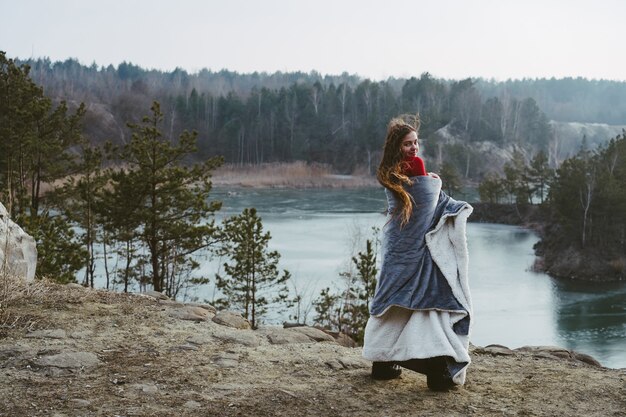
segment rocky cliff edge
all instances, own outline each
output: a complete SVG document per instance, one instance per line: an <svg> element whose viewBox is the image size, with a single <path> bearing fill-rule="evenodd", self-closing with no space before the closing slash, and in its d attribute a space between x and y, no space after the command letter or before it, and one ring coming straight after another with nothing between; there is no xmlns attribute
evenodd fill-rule
<svg viewBox="0 0 626 417"><path fill-rule="evenodd" d="M590 357L556 347L530 347L514 350L502 346L472 347L472 361L465 386L443 393L428 391L424 376L406 370L398 380L376 381L370 379L370 362L361 359L361 349L345 347L324 332L311 328L285 329L271 326L252 331L238 314L218 312L206 304L185 305L166 300L158 294L146 295L123 294L36 281L22 284L21 293L2 307L0 327L0 416L348 416L393 416L397 415L444 416L553 416L557 415L626 416L626 370L603 369Z"/></svg>

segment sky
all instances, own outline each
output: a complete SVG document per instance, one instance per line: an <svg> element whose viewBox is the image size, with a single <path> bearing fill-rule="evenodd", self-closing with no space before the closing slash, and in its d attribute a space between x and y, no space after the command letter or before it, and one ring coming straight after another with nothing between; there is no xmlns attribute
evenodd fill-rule
<svg viewBox="0 0 626 417"><path fill-rule="evenodd" d="M239 72L310 71L336 75L345 72L376 80L392 77L412 77L427 72L438 78L457 79L472 77L500 80L525 78L578 77L597 79L626 80L626 55L623 47L626 0L399 0L222 0L0 0L0 49L13 59L48 57L53 61L75 58L85 65L114 66L125 61L150 69L170 71L178 67L194 73L204 68L216 71L226 69Z"/></svg>

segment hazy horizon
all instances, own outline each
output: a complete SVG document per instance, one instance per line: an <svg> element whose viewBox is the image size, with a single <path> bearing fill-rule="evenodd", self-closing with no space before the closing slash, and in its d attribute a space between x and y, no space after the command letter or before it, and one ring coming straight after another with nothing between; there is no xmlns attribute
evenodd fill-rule
<svg viewBox="0 0 626 417"><path fill-rule="evenodd" d="M4 22L0 27L0 47L9 57L23 59L48 58L54 62L72 58L87 66L95 62L99 67L129 62L144 68L169 72L179 67L193 74L205 68L215 72L225 69L240 73L265 72L318 72L323 75L339 75L345 72L367 79L409 78L427 72L440 79L480 78L492 80L580 77L590 79L626 81L626 59L621 53L621 20L626 14L626 1L602 0L593 4L580 0L527 1L523 3L506 0L478 0L474 1L444 0L438 2L391 0L382 6L378 2L349 0L337 3L326 0L308 4L278 0L251 2L236 0L228 2L187 0L174 4L164 0L124 2L113 0L105 5L94 1L60 0L49 2L40 0L0 1Z"/></svg>

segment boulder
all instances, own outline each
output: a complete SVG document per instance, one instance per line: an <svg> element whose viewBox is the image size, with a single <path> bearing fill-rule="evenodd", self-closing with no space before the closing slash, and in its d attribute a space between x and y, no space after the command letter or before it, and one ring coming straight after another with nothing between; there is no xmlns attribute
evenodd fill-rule
<svg viewBox="0 0 626 417"><path fill-rule="evenodd" d="M152 297L158 300L169 300L170 298L166 295L160 292L152 290L149 290L142 294Z"/></svg>
<svg viewBox="0 0 626 417"><path fill-rule="evenodd" d="M319 342L327 341L330 342L335 342L335 339L330 335L317 328L305 326L295 327L290 328L290 331L295 332L301 333L307 336L313 340Z"/></svg>
<svg viewBox="0 0 626 417"><path fill-rule="evenodd" d="M602 364L590 355L574 351L572 351L572 356L577 360L586 364L598 367L602 367Z"/></svg>
<svg viewBox="0 0 626 417"><path fill-rule="evenodd" d="M216 308L213 306L208 304L202 303L197 303L192 302L188 303L185 303L186 306L199 307L204 309L208 311L213 314L216 314L217 312Z"/></svg>
<svg viewBox="0 0 626 417"><path fill-rule="evenodd" d="M212 321L218 324L229 327L240 329L251 329L250 323L238 313L232 311L226 310L222 310L217 313L212 319Z"/></svg>
<svg viewBox="0 0 626 417"><path fill-rule="evenodd" d="M476 353L483 354L490 354L496 356L500 355L501 356L508 356L516 354L514 351L505 346L497 344L491 344L482 348L479 347L474 350Z"/></svg>
<svg viewBox="0 0 626 417"><path fill-rule="evenodd" d="M312 343L315 341L305 334L298 332L293 328L289 329L275 328L267 328L262 330L266 335L269 342L273 345L287 344L298 343Z"/></svg>
<svg viewBox="0 0 626 417"><path fill-rule="evenodd" d="M200 307L186 306L185 307L174 309L169 313L170 316L176 318L183 320L198 321L207 321L209 316L209 311Z"/></svg>
<svg viewBox="0 0 626 417"><path fill-rule="evenodd" d="M4 271L11 275L23 278L29 281L34 280L37 261L37 251L34 238L29 235L18 225L11 220L7 211L3 204L0 202L0 269L6 265L7 269Z"/></svg>
<svg viewBox="0 0 626 417"><path fill-rule="evenodd" d="M238 366L240 358L238 354L230 352L224 352L220 354L212 357L211 360L215 365L221 368L234 368Z"/></svg>
<svg viewBox="0 0 626 417"><path fill-rule="evenodd" d="M63 352L58 354L38 358L33 361L37 366L46 367L51 367L67 369L86 369L95 367L99 365L100 361L96 355L90 352Z"/></svg>
<svg viewBox="0 0 626 417"><path fill-rule="evenodd" d="M261 343L260 339L254 333L248 332L233 332L229 334L219 335L215 335L214 337L219 340L223 341L227 343L231 343L245 346L250 347L258 347Z"/></svg>

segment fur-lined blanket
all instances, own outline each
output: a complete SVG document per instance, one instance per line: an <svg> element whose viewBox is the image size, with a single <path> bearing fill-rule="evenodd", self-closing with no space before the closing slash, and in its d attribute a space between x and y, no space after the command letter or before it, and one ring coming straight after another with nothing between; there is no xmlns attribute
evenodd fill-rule
<svg viewBox="0 0 626 417"><path fill-rule="evenodd" d="M466 222L473 209L468 203L454 200L441 191L441 180L430 176L412 177L413 184L406 189L414 200L413 212L409 222L402 228L397 217L391 217L383 230L383 260L376 293L370 307L371 317L367 324L363 354L366 359L377 361L400 361L415 358L427 358L437 356L449 356L455 361L448 364L455 383L464 384L466 368L470 361L468 353L472 308L468 282L468 256L466 240ZM386 189L390 214L397 205L394 195Z"/></svg>

